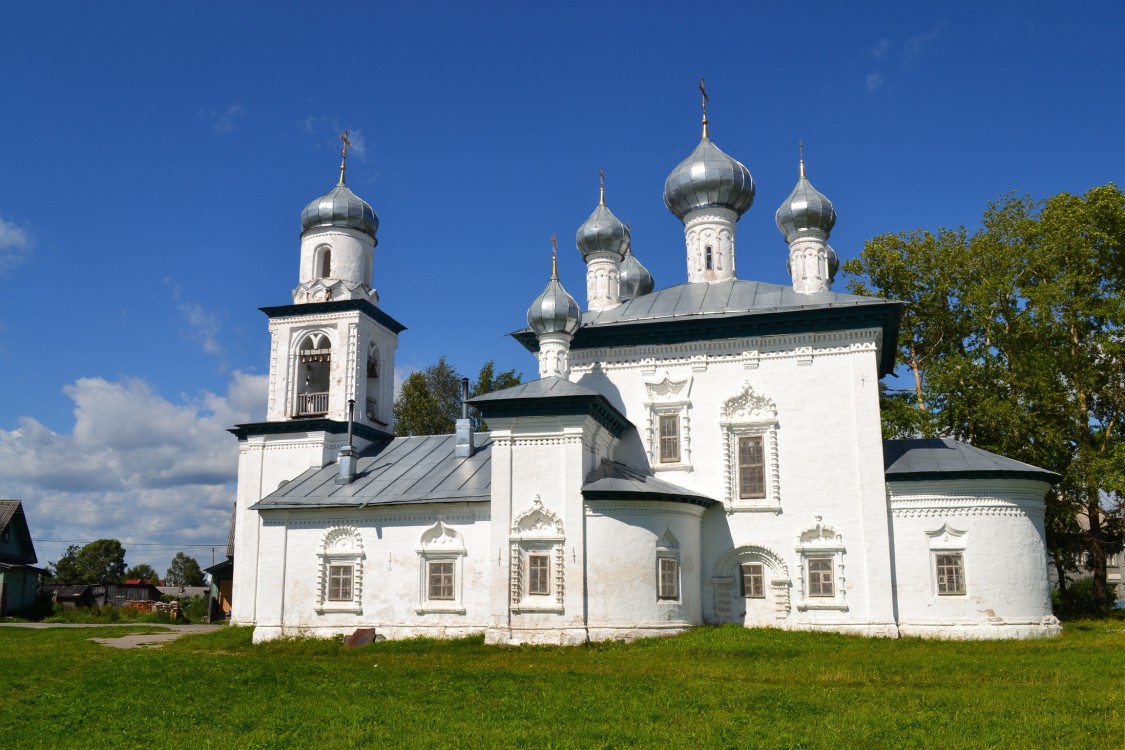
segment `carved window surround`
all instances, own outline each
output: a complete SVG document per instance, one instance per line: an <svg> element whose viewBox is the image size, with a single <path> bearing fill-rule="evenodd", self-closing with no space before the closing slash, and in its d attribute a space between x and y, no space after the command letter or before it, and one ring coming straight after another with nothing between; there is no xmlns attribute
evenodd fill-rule
<svg viewBox="0 0 1125 750"><path fill-rule="evenodd" d="M747 381L741 392L724 402L720 410L719 425L723 432L724 442L725 505L728 513L739 512L770 512L777 513L781 512L780 479L777 434L778 423L776 406L772 400L754 391ZM764 498L740 498L739 475L739 437L761 436L763 442L765 485Z"/></svg>
<svg viewBox="0 0 1125 750"><path fill-rule="evenodd" d="M465 614L466 610L463 604L463 562L466 556L466 551L462 537L458 532L439 520L435 525L422 534L416 551L419 556L419 603L415 610L419 614ZM453 564L453 595L451 599L430 599L430 563L448 562Z"/></svg>
<svg viewBox="0 0 1125 750"><path fill-rule="evenodd" d="M814 525L800 534L794 550L800 555L801 562L797 588L797 601L796 606L799 611L816 610L828 610L847 611L843 556L846 551L841 538L831 527L823 526L821 517L817 515ZM826 560L831 561L832 580L832 596L813 596L810 592L809 560Z"/></svg>
<svg viewBox="0 0 1125 750"><path fill-rule="evenodd" d="M509 540L511 545L510 580L510 612L517 613L544 612L561 614L564 610L565 578L564 530L561 518L544 504L537 494L531 506L513 519ZM545 555L549 560L549 589L546 595L533 594L529 592L529 571L528 558L533 555Z"/></svg>
<svg viewBox="0 0 1125 750"><path fill-rule="evenodd" d="M317 605L315 610L318 614L339 613L362 614L363 564L365 557L361 538L358 531L353 527L334 527L327 532L318 555L319 560L318 593ZM329 600L330 569L334 566L348 566L352 568L351 580L352 596L350 600Z"/></svg>
<svg viewBox="0 0 1125 750"><path fill-rule="evenodd" d="M644 405L648 411L648 420L645 433L647 450L651 466L654 472L665 471L693 471L691 459L691 427L690 416L691 402L689 397L693 379L690 375L674 380L666 375L661 381L650 381L645 383L648 399ZM679 436L679 454L677 461L662 461L660 421L662 416L674 416L678 418Z"/></svg>

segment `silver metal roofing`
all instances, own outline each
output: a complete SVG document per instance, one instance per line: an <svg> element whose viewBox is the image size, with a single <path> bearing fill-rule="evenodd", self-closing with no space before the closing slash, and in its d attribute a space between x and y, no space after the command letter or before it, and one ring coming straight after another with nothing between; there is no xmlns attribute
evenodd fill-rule
<svg viewBox="0 0 1125 750"><path fill-rule="evenodd" d="M314 227L335 226L350 227L364 232L374 238L379 225L379 220L371 206L353 193L342 181L333 190L309 203L304 209L301 216L302 233Z"/></svg>
<svg viewBox="0 0 1125 750"><path fill-rule="evenodd" d="M357 460L357 474L354 482L344 485L335 485L339 465L334 463L320 469L310 469L258 502L253 509L303 509L411 504L486 501L490 500L492 442L488 433L476 433L475 438L476 451L466 459L455 456L455 435L399 437L368 448Z"/></svg>
<svg viewBox="0 0 1125 750"><path fill-rule="evenodd" d="M689 283L677 285L626 301L611 309L599 311L586 311L583 315L583 329L634 322L641 322L681 318L726 317L820 308L850 307L888 304L886 299L831 292L823 292L812 294L798 294L791 286L744 280L729 280L715 283Z"/></svg>
<svg viewBox="0 0 1125 750"><path fill-rule="evenodd" d="M626 247L626 253L619 269L620 297L622 301L651 293L654 288L654 280L651 274L639 261L631 251L631 247Z"/></svg>
<svg viewBox="0 0 1125 750"><path fill-rule="evenodd" d="M932 478L1026 477L1052 482L1059 477L1053 472L1002 456L947 438L884 440L884 464L887 481L904 481Z"/></svg>
<svg viewBox="0 0 1125 750"><path fill-rule="evenodd" d="M557 272L553 270L550 280L546 288L533 302L527 312L528 324L537 335L563 332L573 334L581 324L582 314L577 301L565 291L557 276Z"/></svg>
<svg viewBox="0 0 1125 750"><path fill-rule="evenodd" d="M585 260L595 253L611 253L621 259L629 242L629 230L609 209L601 200L592 213L578 229L576 233L576 243Z"/></svg>
<svg viewBox="0 0 1125 750"><path fill-rule="evenodd" d="M589 500L602 499L633 499L664 500L676 502L687 502L709 508L715 501L711 498L628 467L622 464L602 459L602 464L588 475L582 489L584 497Z"/></svg>
<svg viewBox="0 0 1125 750"><path fill-rule="evenodd" d="M794 189L777 210L775 217L777 226L789 243L802 232L819 231L827 236L835 225L836 215L832 203L814 188L804 175L802 166L802 173Z"/></svg>
<svg viewBox="0 0 1125 750"><path fill-rule="evenodd" d="M752 176L745 166L723 152L705 136L691 154L672 170L666 180L664 191L664 201L669 210L681 220L689 213L700 208L719 207L734 210L739 217L752 205L755 194L755 186Z"/></svg>
<svg viewBox="0 0 1125 750"><path fill-rule="evenodd" d="M603 395L597 391L556 376L552 376L519 384L509 388L480 395L467 400L471 404L516 400L580 397L598 397L604 399Z"/></svg>

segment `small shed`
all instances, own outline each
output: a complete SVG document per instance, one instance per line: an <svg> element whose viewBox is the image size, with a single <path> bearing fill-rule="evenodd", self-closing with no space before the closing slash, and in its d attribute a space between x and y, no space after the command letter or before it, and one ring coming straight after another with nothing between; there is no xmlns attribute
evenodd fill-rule
<svg viewBox="0 0 1125 750"><path fill-rule="evenodd" d="M35 605L39 579L49 575L46 570L36 567L37 559L21 501L0 499L0 618L30 609Z"/></svg>

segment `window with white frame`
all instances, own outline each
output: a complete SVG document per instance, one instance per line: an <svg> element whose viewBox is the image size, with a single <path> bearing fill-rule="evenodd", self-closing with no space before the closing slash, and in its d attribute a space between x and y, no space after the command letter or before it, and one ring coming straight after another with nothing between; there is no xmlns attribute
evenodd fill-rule
<svg viewBox="0 0 1125 750"><path fill-rule="evenodd" d="M967 548L967 532L953 527L946 523L939 528L925 533L929 538L933 590L937 597L958 596L965 596L967 592L964 555Z"/></svg>
<svg viewBox="0 0 1125 750"><path fill-rule="evenodd" d="M937 592L939 596L962 596L966 594L964 572L963 555L959 552L943 552L934 554L936 573Z"/></svg>
<svg viewBox="0 0 1125 750"><path fill-rule="evenodd" d="M691 470L690 411L691 403L689 398L692 379L689 374L677 380L666 375L659 381L646 383L648 399L645 405L649 412L649 422L647 432L647 440L650 462L654 471L669 470Z"/></svg>
<svg viewBox="0 0 1125 750"><path fill-rule="evenodd" d="M740 579L741 597L746 598L765 598L765 566L761 563L748 562L740 564Z"/></svg>
<svg viewBox="0 0 1125 750"><path fill-rule="evenodd" d="M462 598L462 578L466 550L462 536L457 530L439 520L422 534L416 550L419 556L419 603L415 610L419 614L465 614Z"/></svg>
<svg viewBox="0 0 1125 750"><path fill-rule="evenodd" d="M800 534L795 549L801 560L801 572L798 582L798 610L828 609L844 611L848 609L845 599L844 574L844 547L841 536L830 527L823 524L821 516L816 516L814 525Z"/></svg>
<svg viewBox="0 0 1125 750"><path fill-rule="evenodd" d="M564 547L565 537L561 518L543 503L537 494L529 508L514 517L510 535L510 607L513 612L551 612L560 613L564 611L565 565Z"/></svg>
<svg viewBox="0 0 1125 750"><path fill-rule="evenodd" d="M726 483L725 499L728 512L741 511L758 511L777 512L781 509L777 433L777 407L771 399L755 392L747 381L741 392L725 401L720 410L720 425L724 438L724 451L723 455Z"/></svg>
<svg viewBox="0 0 1125 750"><path fill-rule="evenodd" d="M667 527L662 536L657 540L656 551L657 599L661 601L680 601L680 570L679 547L678 540Z"/></svg>
<svg viewBox="0 0 1125 750"><path fill-rule="evenodd" d="M318 553L319 565L319 591L316 609L318 614L335 613L362 613L363 561L365 557L361 536L355 527L334 527L327 532Z"/></svg>

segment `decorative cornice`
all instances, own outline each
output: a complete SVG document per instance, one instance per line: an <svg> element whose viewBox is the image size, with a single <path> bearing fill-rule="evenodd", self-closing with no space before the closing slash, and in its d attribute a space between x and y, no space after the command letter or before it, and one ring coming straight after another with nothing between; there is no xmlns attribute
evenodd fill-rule
<svg viewBox="0 0 1125 750"><path fill-rule="evenodd" d="M237 437L240 442L252 436L305 433L310 432L324 432L336 435L347 433L348 425L347 421L340 421L323 418L313 418L309 419L296 419L273 422L258 422L241 424L227 430ZM353 434L372 443L380 441L394 439L392 434L369 426L360 422L353 422Z"/></svg>
<svg viewBox="0 0 1125 750"><path fill-rule="evenodd" d="M369 301L364 299L350 299L333 301L292 304L258 308L271 319L289 317L300 317L318 314L328 314L353 311L361 312L374 321L396 334L407 328Z"/></svg>

